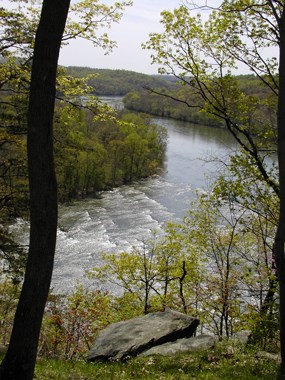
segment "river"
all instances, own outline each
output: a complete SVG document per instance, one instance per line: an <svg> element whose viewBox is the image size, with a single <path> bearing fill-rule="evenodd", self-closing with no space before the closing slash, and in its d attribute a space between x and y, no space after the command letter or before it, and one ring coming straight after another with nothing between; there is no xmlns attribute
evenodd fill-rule
<svg viewBox="0 0 285 380"><path fill-rule="evenodd" d="M190 202L193 197L193 192L198 189L203 190L207 188L207 176L212 179L219 171L216 163L204 161L214 156L225 159L236 145L231 137L225 130L187 123L164 118L154 118L157 123L166 127L168 132L168 142L166 156L165 169L162 174L102 193L100 199L87 199L75 202L71 205L59 207L59 224L55 262L52 284L53 291L57 293L69 292L77 282L81 282L92 285L85 276L85 271L99 264L101 252L118 252L129 249L135 245L142 245L151 235L153 229L160 231L162 226L168 221L180 220L186 213L190 206ZM25 221L20 221L11 228L22 244L27 244L29 226ZM109 105L114 100L120 106L119 99L108 98Z"/></svg>

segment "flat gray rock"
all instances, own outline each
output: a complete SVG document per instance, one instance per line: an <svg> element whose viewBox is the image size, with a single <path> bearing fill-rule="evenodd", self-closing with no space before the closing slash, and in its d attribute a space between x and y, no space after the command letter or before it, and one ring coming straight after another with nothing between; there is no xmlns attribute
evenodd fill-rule
<svg viewBox="0 0 285 380"><path fill-rule="evenodd" d="M161 355L165 356L179 354L177 353L190 352L188 353L211 349L215 344L215 339L213 336L205 335L200 335L198 336L189 338L185 338L172 342L170 342L157 346L151 348L141 354L143 356L157 355Z"/></svg>
<svg viewBox="0 0 285 380"><path fill-rule="evenodd" d="M136 356L142 352L152 347L184 338L190 338L194 334L199 323L199 320L190 316L168 309L163 312L156 312L128 320L112 324L103 330L99 332L94 345L90 351L87 360L90 361L124 360L130 357Z"/></svg>
<svg viewBox="0 0 285 380"><path fill-rule="evenodd" d="M275 354L264 351L260 351L259 353L258 351L256 356L259 358L267 359L276 361L277 362L281 363L281 358L280 354Z"/></svg>

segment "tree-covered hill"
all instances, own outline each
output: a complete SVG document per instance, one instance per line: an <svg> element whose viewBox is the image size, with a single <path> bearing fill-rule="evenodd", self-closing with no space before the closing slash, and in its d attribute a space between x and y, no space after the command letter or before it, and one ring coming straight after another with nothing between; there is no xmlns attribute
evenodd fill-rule
<svg viewBox="0 0 285 380"><path fill-rule="evenodd" d="M200 96L198 96L196 90L187 85L184 85L180 82L172 83L172 87L168 88L161 88L155 87L155 83L149 86L130 92L124 96L124 102L125 108L132 111L141 112L157 116L161 116L194 123L218 127L222 127L224 123L221 118L217 118L204 109L204 103ZM256 106L260 112L270 112L269 107L262 107L257 105L263 101L269 95L269 91L267 87L263 85L257 77L253 75L239 75L234 77L237 87L240 91L251 99L255 99ZM189 77L187 80L191 80Z"/></svg>
<svg viewBox="0 0 285 380"><path fill-rule="evenodd" d="M89 85L94 88L94 94L101 96L104 95L112 95L123 96L132 91L138 91L145 87L151 87L169 89L175 87L175 78L170 76L150 75L124 70L97 69L86 67L79 67L71 66L66 68L68 74L74 77L81 78L91 75L92 76L88 81Z"/></svg>
<svg viewBox="0 0 285 380"><path fill-rule="evenodd" d="M67 74L74 78L84 78L89 77L87 81L89 86L92 88L91 93L100 96L124 96L124 103L126 108L132 111L141 112L157 116L168 117L175 119L213 126L221 127L223 122L210 116L205 112L198 111L202 107L201 100L189 86L178 83L176 76L166 75L149 75L126 70L99 69L87 67L70 66L65 68ZM254 74L235 76L239 89L246 94L261 100L268 95L268 89L260 83L260 81ZM157 95L156 93L164 94L166 96ZM191 78L183 78L188 81Z"/></svg>

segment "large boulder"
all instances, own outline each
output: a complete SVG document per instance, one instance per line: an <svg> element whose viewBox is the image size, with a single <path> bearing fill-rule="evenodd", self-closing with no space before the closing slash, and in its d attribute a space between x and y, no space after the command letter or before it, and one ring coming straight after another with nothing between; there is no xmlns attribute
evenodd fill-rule
<svg viewBox="0 0 285 380"><path fill-rule="evenodd" d="M206 350L213 348L215 344L215 337L208 335L199 335L194 337L188 338L179 339L173 342L168 342L164 344L157 346L151 348L145 351L140 355L144 356L157 355L161 355L165 356L188 352L191 353L199 351Z"/></svg>
<svg viewBox="0 0 285 380"><path fill-rule="evenodd" d="M177 339L186 338L193 336L199 323L198 319L189 316L169 309L162 312L156 312L128 320L116 323L110 325L99 333L93 347L90 351L87 360L90 361L102 360L100 361L115 360L124 360L129 357L136 356L149 348L169 342L176 341Z"/></svg>

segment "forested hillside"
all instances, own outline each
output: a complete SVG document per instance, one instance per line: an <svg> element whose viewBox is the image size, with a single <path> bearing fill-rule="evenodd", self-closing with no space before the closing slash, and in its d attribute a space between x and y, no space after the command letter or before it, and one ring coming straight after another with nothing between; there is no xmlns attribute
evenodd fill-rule
<svg viewBox="0 0 285 380"><path fill-rule="evenodd" d="M99 96L108 95L123 96L132 91L136 91L146 87L165 88L169 89L174 87L175 79L174 77L154 75L148 75L126 70L97 69L86 67L73 67L71 66L66 68L68 74L77 78L81 78L89 76L88 83L92 88L92 93Z"/></svg>
<svg viewBox="0 0 285 380"><path fill-rule="evenodd" d="M155 84L126 94L124 98L124 104L126 108L132 111L142 112L157 116L167 117L179 120L191 122L197 124L202 124L210 126L221 127L224 125L223 121L204 111L201 112L200 108L203 108L203 101L193 88L187 86L183 86L183 82L177 83L174 86L166 91L164 88L155 87ZM255 96L261 100L268 96L269 91L267 87L261 84L259 79L253 75L238 75L235 79L240 90L249 96Z"/></svg>
<svg viewBox="0 0 285 380"><path fill-rule="evenodd" d="M183 86L183 81L179 81L175 76L169 75L148 75L126 70L96 69L87 67L77 67L71 66L66 68L67 74L75 78L88 78L87 82L91 89L91 93L100 96L124 96L124 104L127 109L131 111L141 112L156 116L168 117L179 120L192 122L192 123L218 127L223 127L223 122L212 116L209 113L198 111L203 105L201 99L190 86ZM234 77L241 91L248 95L256 96L262 100L268 95L268 88L262 85L258 77L251 75L239 75ZM191 79L186 77L184 80Z"/></svg>
<svg viewBox="0 0 285 380"><path fill-rule="evenodd" d="M126 113L118 115L112 113L107 107L101 106L101 112L105 113L105 118L94 117L93 112L87 109L80 109L73 106L60 106L59 102L56 111L56 117L54 137L55 145L55 157L59 191L59 199L63 201L82 196L138 179L155 173L162 164L166 140L166 132L154 124L145 116L138 116ZM25 118L22 118L20 125L17 125L17 115L12 114L7 105L2 110L3 120L11 123L2 137L3 141L1 153L2 164L0 181L2 217L7 216L20 216L27 209L27 190L28 186L27 175L27 166L25 152L26 143L25 132ZM3 98L7 104L17 101L15 97L7 95ZM24 104L21 111L25 110Z"/></svg>

